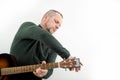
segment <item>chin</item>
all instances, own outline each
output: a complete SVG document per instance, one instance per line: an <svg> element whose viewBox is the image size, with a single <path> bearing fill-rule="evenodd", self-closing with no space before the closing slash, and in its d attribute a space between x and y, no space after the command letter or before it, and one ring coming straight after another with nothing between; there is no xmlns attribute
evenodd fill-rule
<svg viewBox="0 0 120 80"><path fill-rule="evenodd" d="M47 31L52 34L55 32Z"/></svg>
<svg viewBox="0 0 120 80"><path fill-rule="evenodd" d="M48 31L52 34L56 31L51 30Z"/></svg>

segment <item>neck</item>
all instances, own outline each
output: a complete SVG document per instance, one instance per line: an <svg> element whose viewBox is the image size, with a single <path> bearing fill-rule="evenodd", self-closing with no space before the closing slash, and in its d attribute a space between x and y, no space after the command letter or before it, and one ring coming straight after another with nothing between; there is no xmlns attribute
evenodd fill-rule
<svg viewBox="0 0 120 80"><path fill-rule="evenodd" d="M45 30L46 30L50 33L53 34L47 29L46 25L41 23L41 24L38 25Z"/></svg>
<svg viewBox="0 0 120 80"><path fill-rule="evenodd" d="M41 23L42 24L39 24L40 27L46 30L45 25Z"/></svg>

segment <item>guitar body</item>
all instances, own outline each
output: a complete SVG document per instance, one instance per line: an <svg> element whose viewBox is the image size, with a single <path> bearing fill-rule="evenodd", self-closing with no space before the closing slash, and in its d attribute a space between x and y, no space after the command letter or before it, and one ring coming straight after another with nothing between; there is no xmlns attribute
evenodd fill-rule
<svg viewBox="0 0 120 80"><path fill-rule="evenodd" d="M1 73L1 68L4 68L16 66L16 61L15 57L11 55L6 53L2 53L1 55L0 53L0 80L16 80L15 77L15 75L8 75L2 76Z"/></svg>

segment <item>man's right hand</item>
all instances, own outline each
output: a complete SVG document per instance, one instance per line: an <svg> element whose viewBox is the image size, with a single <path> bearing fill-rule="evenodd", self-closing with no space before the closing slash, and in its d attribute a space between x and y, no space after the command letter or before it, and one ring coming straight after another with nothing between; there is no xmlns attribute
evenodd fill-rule
<svg viewBox="0 0 120 80"><path fill-rule="evenodd" d="M36 69L37 70L33 72L34 75L38 77L43 77L47 74L48 70L46 69L41 69L40 67ZM46 64L46 61L42 61L42 64Z"/></svg>

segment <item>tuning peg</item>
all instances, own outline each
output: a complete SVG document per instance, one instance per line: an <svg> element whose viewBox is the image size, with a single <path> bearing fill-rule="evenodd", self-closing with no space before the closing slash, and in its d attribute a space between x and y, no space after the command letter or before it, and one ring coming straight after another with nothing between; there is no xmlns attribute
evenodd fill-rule
<svg viewBox="0 0 120 80"><path fill-rule="evenodd" d="M66 66L65 68L64 68L66 72L67 70Z"/></svg>

